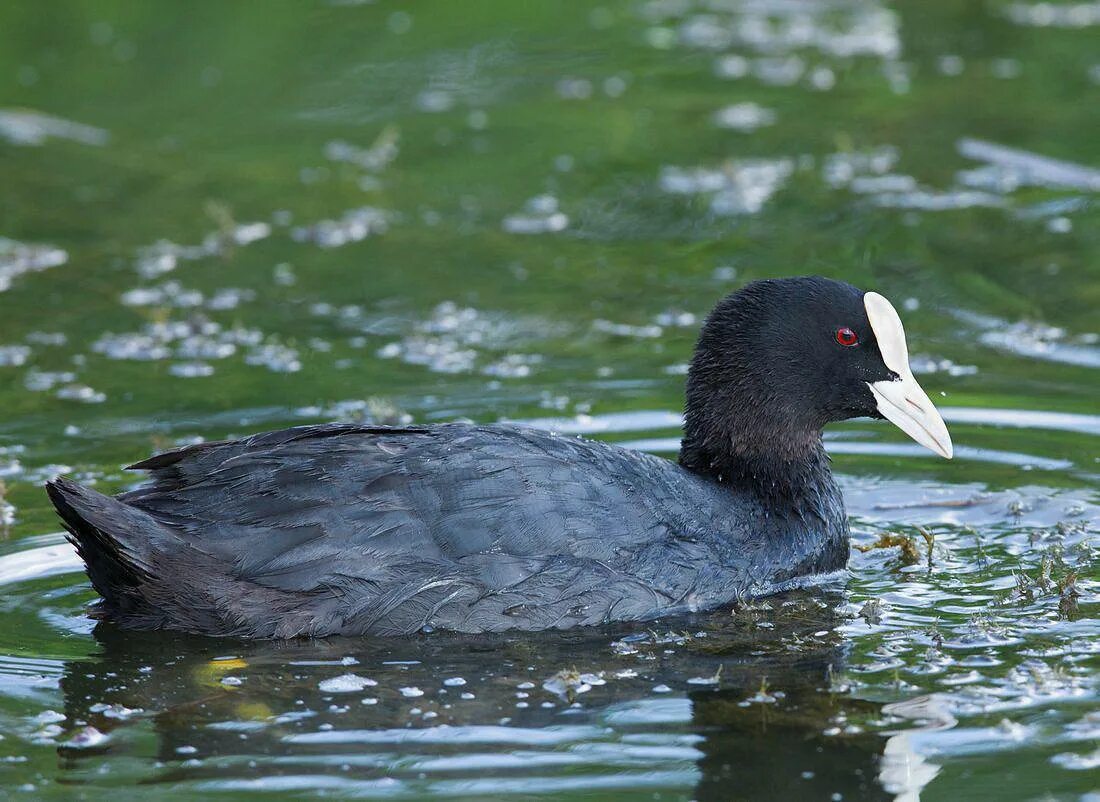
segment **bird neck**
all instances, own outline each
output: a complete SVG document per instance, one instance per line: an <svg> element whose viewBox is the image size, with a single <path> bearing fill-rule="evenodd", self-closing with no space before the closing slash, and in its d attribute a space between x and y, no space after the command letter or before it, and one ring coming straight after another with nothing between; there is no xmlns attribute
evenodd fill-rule
<svg viewBox="0 0 1100 802"><path fill-rule="evenodd" d="M827 455L822 445L820 428L794 432L787 426L769 426L766 418L746 419L741 426L731 423L718 429L711 427L705 428L688 412L678 463L687 470L724 485L759 496L772 507L787 505L800 508L807 502L835 492Z"/></svg>

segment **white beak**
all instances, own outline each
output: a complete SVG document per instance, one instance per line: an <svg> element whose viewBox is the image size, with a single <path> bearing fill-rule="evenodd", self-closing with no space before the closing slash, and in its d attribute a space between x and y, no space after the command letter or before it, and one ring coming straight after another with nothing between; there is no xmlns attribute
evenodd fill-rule
<svg viewBox="0 0 1100 802"><path fill-rule="evenodd" d="M878 293L868 292L864 297L866 312L886 366L899 376L898 380L867 383L875 399L878 411L918 443L948 459L952 458L953 448L949 432L942 418L911 372L903 326L897 312L887 299Z"/></svg>

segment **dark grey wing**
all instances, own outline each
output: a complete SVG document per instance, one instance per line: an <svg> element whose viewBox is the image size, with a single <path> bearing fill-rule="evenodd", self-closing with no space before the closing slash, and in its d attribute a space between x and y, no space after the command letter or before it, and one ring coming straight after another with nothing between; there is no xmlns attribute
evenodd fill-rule
<svg viewBox="0 0 1100 802"><path fill-rule="evenodd" d="M198 446L153 458L135 466L152 470L153 484L121 498L181 534L194 548L221 561L236 581L308 599L313 633L411 632L431 625L466 631L559 627L654 615L674 608L692 593L700 571L717 562L709 544L685 536L677 514L676 467L666 461L605 445L520 428L455 425L432 427L304 427L228 443Z"/></svg>

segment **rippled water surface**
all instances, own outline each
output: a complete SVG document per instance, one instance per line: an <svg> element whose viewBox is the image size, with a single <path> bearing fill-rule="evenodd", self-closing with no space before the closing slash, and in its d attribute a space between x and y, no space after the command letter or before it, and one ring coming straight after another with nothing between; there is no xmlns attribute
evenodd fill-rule
<svg viewBox="0 0 1100 802"><path fill-rule="evenodd" d="M1100 7L1097 3L664 0L615 3L419 2L138 3L17 1L0 4L0 797L304 796L605 799L1100 799L1100 613L1097 529L1100 524ZM521 420L670 455L676 451L683 374L699 321L717 297L753 278L804 273L840 277L892 297L904 316L916 370L953 430L957 459L941 462L881 422L855 421L827 433L860 548L899 534L904 546L855 551L848 571L824 586L693 619L556 634L255 644L121 633L84 615L93 594L46 503L40 483L62 471L111 492L141 481L120 466L172 445L321 420Z"/></svg>

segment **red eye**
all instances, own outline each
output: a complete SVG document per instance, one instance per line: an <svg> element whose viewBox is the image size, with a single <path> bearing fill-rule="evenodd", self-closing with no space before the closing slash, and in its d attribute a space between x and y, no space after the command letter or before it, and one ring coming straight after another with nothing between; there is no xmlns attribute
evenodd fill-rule
<svg viewBox="0 0 1100 802"><path fill-rule="evenodd" d="M859 341L858 335L850 328L846 327L840 327L835 333L835 338L838 343L843 346L850 347L856 345Z"/></svg>

